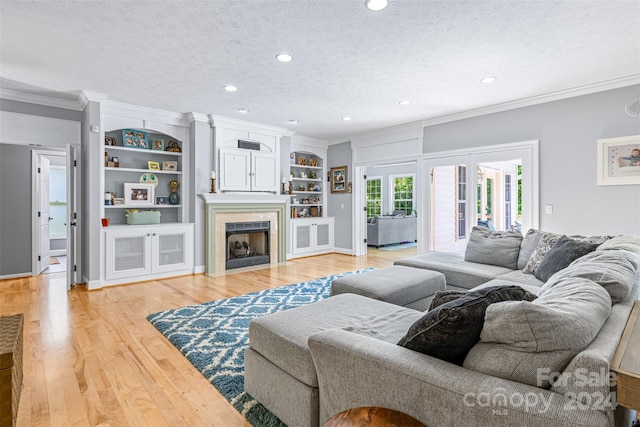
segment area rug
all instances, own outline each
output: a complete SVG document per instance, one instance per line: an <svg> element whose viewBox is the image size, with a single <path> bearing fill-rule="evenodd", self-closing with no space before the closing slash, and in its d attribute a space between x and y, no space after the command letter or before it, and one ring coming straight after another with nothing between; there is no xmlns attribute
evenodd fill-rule
<svg viewBox="0 0 640 427"><path fill-rule="evenodd" d="M330 291L331 282L336 278L351 274L356 274L373 269L369 268L321 278L202 304L173 309L149 315L147 319L202 373L247 420L254 427L267 427L286 426L279 419L244 391L244 351L248 344L248 325L252 319L264 315L293 308L327 298Z"/></svg>
<svg viewBox="0 0 640 427"><path fill-rule="evenodd" d="M378 249L380 250L391 251L409 248L416 247L418 243L414 242L407 242L403 243L395 244L380 246Z"/></svg>

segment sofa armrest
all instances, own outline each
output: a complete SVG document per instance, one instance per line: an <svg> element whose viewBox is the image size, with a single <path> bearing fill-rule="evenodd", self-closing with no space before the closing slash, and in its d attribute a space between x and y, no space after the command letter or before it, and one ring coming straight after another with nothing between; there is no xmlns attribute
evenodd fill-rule
<svg viewBox="0 0 640 427"><path fill-rule="evenodd" d="M309 346L317 372L320 396L320 425L334 414L351 408L363 406L375 406L395 409L412 416L429 426L466 424L471 419L475 425L508 426L516 425L539 426L566 425L612 425L612 413L588 409L575 410L575 401L557 393L479 373L396 345L344 330L333 329L316 333L309 338Z"/></svg>

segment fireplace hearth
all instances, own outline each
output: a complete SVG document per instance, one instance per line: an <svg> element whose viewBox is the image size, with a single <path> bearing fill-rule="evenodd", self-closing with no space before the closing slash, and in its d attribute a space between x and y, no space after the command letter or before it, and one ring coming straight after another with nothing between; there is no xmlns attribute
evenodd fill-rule
<svg viewBox="0 0 640 427"><path fill-rule="evenodd" d="M225 224L226 240L227 249L225 266L226 270L270 263L269 242L270 221L254 221L252 222L230 222Z"/></svg>

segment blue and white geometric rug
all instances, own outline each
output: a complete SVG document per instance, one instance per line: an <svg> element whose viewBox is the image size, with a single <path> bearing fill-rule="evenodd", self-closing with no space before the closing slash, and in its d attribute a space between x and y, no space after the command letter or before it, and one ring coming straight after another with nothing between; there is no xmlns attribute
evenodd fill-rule
<svg viewBox="0 0 640 427"><path fill-rule="evenodd" d="M250 321L256 317L305 305L328 297L331 283L335 278L371 270L370 268L321 278L202 304L173 309L149 315L147 318L225 397L253 426L260 427L285 426L280 420L244 391L244 353L248 343L248 326Z"/></svg>

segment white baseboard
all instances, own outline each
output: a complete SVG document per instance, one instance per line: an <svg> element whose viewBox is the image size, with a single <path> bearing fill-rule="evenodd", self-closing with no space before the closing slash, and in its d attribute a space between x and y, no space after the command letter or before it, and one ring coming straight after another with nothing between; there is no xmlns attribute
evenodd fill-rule
<svg viewBox="0 0 640 427"><path fill-rule="evenodd" d="M351 249L341 248L337 248L337 247L333 249L333 252L341 254L349 255L353 255L353 250Z"/></svg>
<svg viewBox="0 0 640 427"><path fill-rule="evenodd" d="M195 266L194 269L194 274L203 274L205 271L205 266L203 265L199 265L201 266Z"/></svg>
<svg viewBox="0 0 640 427"><path fill-rule="evenodd" d="M17 278L33 276L31 272L25 272L23 273L19 273L7 275L4 275L0 276L0 280Z"/></svg>

